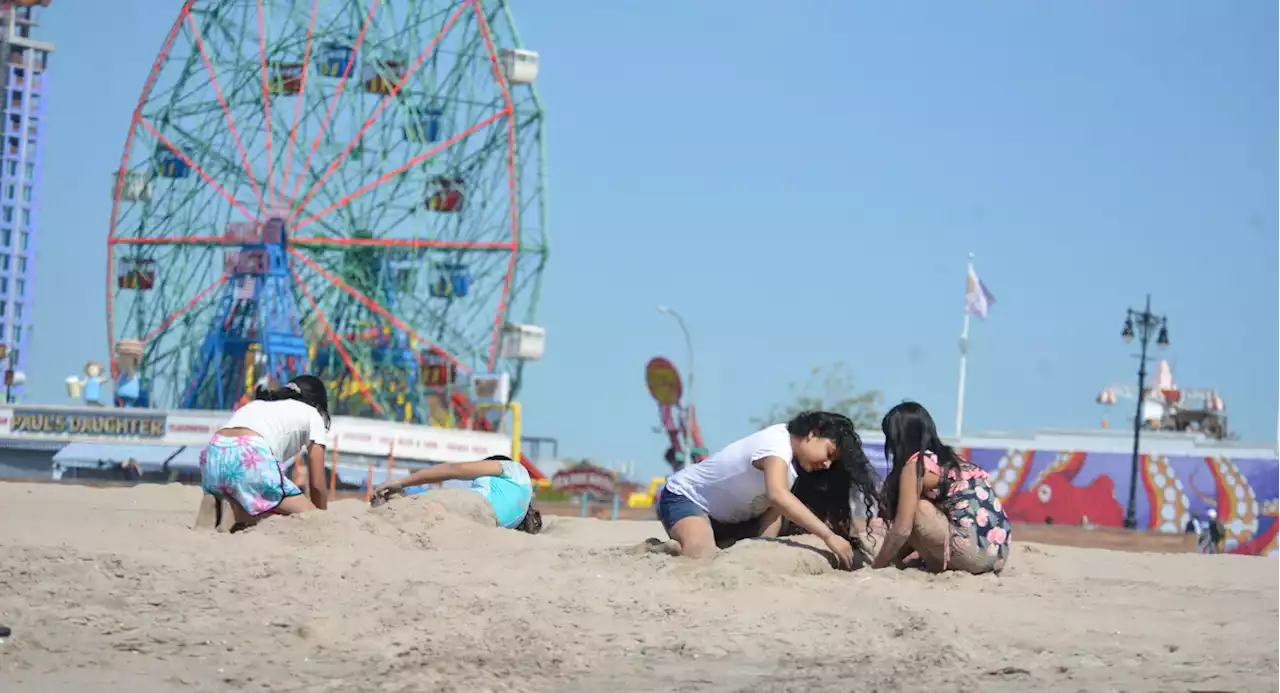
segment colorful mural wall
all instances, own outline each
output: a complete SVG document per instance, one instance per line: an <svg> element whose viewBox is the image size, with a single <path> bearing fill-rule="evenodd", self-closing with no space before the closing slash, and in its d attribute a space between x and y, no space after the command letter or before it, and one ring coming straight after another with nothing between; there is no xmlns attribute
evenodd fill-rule
<svg viewBox="0 0 1280 693"><path fill-rule="evenodd" d="M1140 527L1151 531L1182 532L1192 516L1203 519L1210 508L1215 508L1226 530L1225 550L1234 554L1277 555L1278 501L1280 494L1280 465L1275 457L1228 457L1202 451L1172 454L1145 453L1141 458L1135 514ZM995 490L1013 522L1031 523L1088 524L1107 527L1122 527L1128 497L1131 461L1131 453L1045 450L974 446L960 448L961 453L991 474ZM883 445L865 440L867 454L885 473Z"/></svg>

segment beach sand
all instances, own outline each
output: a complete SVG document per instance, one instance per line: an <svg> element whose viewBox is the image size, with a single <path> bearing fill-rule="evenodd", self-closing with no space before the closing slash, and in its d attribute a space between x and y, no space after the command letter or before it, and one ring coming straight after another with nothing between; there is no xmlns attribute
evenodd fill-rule
<svg viewBox="0 0 1280 693"><path fill-rule="evenodd" d="M375 510L350 500L305 517L273 519L246 533L231 535L192 531L199 489L154 485L121 489L0 483L0 622L14 631L0 646L0 690L85 693L258 690L630 693L641 691L912 691L916 690L1049 691L1272 691L1277 679L1278 567L1276 558L1125 553L1016 543L1010 566L1002 576L928 575L917 571L834 572L823 553L802 543L747 541L704 563L644 551L643 540L662 535L659 524L548 517L544 535L534 536L482 526L467 517L484 512L466 491L409 497Z"/></svg>

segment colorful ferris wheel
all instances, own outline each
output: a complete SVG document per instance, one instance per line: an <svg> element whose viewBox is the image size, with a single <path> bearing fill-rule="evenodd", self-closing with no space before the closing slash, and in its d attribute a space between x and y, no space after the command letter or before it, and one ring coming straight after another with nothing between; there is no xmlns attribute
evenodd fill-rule
<svg viewBox="0 0 1280 693"><path fill-rule="evenodd" d="M257 385L312 371L330 383L333 413L442 424L470 415L470 388L484 379L512 393L519 385L523 362L541 356L542 332L533 324L547 251L543 113L536 89L538 55L522 47L506 0L187 0L164 42L137 104L113 187L114 202L108 244L107 320L117 405L226 410L245 400Z"/></svg>

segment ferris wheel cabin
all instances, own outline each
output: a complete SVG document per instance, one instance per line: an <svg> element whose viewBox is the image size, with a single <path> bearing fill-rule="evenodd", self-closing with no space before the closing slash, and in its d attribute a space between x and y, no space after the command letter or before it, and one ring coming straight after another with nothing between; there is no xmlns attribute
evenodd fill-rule
<svg viewBox="0 0 1280 693"><path fill-rule="evenodd" d="M321 74L330 77L341 77L348 74L355 61L355 51L353 46L336 43L328 43L323 46L319 61L318 69Z"/></svg>
<svg viewBox="0 0 1280 693"><path fill-rule="evenodd" d="M161 144L157 148L154 160L156 174L161 177L173 179L181 179L190 177L192 170L186 159L176 151L168 146Z"/></svg>
<svg viewBox="0 0 1280 693"><path fill-rule="evenodd" d="M538 75L539 67L539 56L537 52L525 49L510 48L501 50L500 60L506 80L511 84L524 85L531 85L535 83Z"/></svg>

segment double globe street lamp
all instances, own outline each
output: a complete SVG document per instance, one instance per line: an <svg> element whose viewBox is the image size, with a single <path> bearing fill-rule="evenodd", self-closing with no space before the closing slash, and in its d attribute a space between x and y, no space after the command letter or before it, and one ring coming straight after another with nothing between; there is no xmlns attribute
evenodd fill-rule
<svg viewBox="0 0 1280 693"><path fill-rule="evenodd" d="M1140 466L1140 438L1143 421L1143 413L1145 398L1145 383L1149 344L1154 333L1156 347L1163 349L1169 345L1167 317L1155 314L1151 310L1151 296L1147 295L1144 309L1140 311L1128 309L1121 336L1125 343L1129 345L1137 335L1141 346L1140 350L1138 376L1137 406L1134 422L1133 449L1131 463L1131 473L1128 502L1124 524L1126 528L1135 529L1137 525L1135 510L1136 496Z"/></svg>

